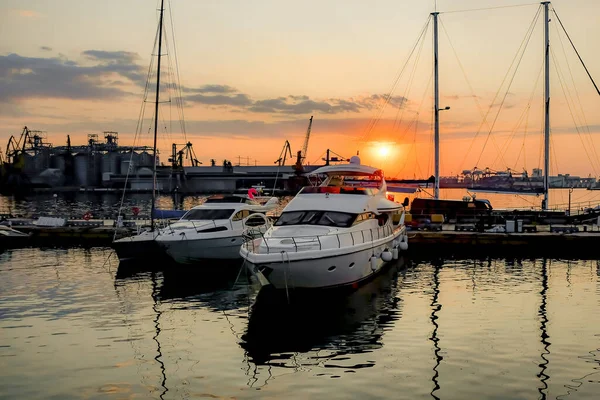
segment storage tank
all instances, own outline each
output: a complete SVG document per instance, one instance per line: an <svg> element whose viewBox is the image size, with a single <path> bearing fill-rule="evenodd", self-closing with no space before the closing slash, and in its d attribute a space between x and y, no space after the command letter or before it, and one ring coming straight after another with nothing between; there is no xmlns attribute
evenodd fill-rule
<svg viewBox="0 0 600 400"><path fill-rule="evenodd" d="M114 174L118 174L120 171L120 165L121 157L119 153L115 152L109 152L103 155L102 166L102 173L108 172Z"/></svg>
<svg viewBox="0 0 600 400"><path fill-rule="evenodd" d="M127 158L122 160L120 164L120 174L125 175L127 175L129 169L129 175L133 175L135 172L135 163L130 161L130 160L131 159Z"/></svg>
<svg viewBox="0 0 600 400"><path fill-rule="evenodd" d="M147 167L152 168L154 159L154 155L150 153L145 151L141 153L140 152L139 166Z"/></svg>
<svg viewBox="0 0 600 400"><path fill-rule="evenodd" d="M74 156L74 164L75 180L77 184L83 187L88 187L88 158L87 154L83 153L79 153Z"/></svg>
<svg viewBox="0 0 600 400"><path fill-rule="evenodd" d="M58 169L59 170L64 173L65 171L65 156L62 154L56 154L50 156L50 168Z"/></svg>
<svg viewBox="0 0 600 400"><path fill-rule="evenodd" d="M49 168L50 164L50 156L49 149L45 148L43 148L36 152L36 153L33 157L35 167L34 167L36 172L39 173Z"/></svg>

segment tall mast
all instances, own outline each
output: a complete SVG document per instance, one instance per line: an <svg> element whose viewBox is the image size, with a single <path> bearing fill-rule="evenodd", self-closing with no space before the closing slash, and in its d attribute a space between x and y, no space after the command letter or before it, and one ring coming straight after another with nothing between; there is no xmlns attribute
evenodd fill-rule
<svg viewBox="0 0 600 400"><path fill-rule="evenodd" d="M433 16L434 53L434 127L434 135L435 157L434 176L435 174L434 198L439 199L440 162L439 157L439 89L438 52L438 17L439 13L437 11L430 14Z"/></svg>
<svg viewBox="0 0 600 400"><path fill-rule="evenodd" d="M549 1L545 1L541 3L544 7L544 31L545 53L545 85L544 94L545 110L544 133L544 198L542 202L542 209L547 211L549 204L549 186L550 164L550 62L549 53L550 49L549 32Z"/></svg>
<svg viewBox="0 0 600 400"><path fill-rule="evenodd" d="M156 152L157 142L158 118L160 83L161 55L162 47L163 15L164 9L164 0L161 0L160 16L159 23L158 57L157 70L156 89L155 106L154 129L153 160L153 175L152 192L151 215L151 230L154 231L154 215L156 196L157 162L157 150Z"/></svg>

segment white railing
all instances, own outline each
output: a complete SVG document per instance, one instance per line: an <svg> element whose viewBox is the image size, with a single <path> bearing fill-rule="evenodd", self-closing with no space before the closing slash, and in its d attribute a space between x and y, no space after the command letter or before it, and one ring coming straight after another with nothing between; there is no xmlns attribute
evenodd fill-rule
<svg viewBox="0 0 600 400"><path fill-rule="evenodd" d="M370 243L393 235L396 231L401 231L401 224L395 227L390 225L385 225L381 227L341 233L332 233L324 235L306 235L267 237L261 232L255 232L251 230L246 231L244 235L244 242L243 246L248 252L265 254L280 253L281 251L296 252L313 250L334 249L353 246L360 244Z"/></svg>

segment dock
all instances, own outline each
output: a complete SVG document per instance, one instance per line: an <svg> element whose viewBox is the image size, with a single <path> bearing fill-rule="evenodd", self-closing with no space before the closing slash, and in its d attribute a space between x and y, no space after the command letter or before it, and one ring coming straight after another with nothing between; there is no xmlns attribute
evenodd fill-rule
<svg viewBox="0 0 600 400"><path fill-rule="evenodd" d="M473 258L494 256L499 257L519 257L524 258L537 257L579 259L597 259L599 255L600 241L600 230L598 226L590 225L537 225L535 231L511 232L482 232L474 230L460 230L455 225L443 224L440 229L430 230L408 230L409 253L417 257L424 255L431 255L447 257L468 257Z"/></svg>
<svg viewBox="0 0 600 400"><path fill-rule="evenodd" d="M483 230L476 224L465 224L430 223L407 226L409 248L408 253L414 258L429 257L448 257L473 258L494 256L499 257L540 257L582 259L597 259L599 255L600 241L600 225L594 224L527 224L516 227L516 231L507 232L503 229L489 229ZM79 217L44 217L28 218L4 215L0 215L1 223L29 235L26 239L17 241L9 246L0 243L0 247L110 247L114 239L134 235L151 224L149 218L142 215L122 221L122 226L118 227L114 219L92 219L86 220ZM168 220L157 220L158 226L166 226Z"/></svg>

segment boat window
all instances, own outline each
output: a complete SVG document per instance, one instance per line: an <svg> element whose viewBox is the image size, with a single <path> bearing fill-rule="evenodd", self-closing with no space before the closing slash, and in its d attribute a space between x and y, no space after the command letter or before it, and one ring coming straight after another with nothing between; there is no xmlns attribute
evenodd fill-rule
<svg viewBox="0 0 600 400"><path fill-rule="evenodd" d="M180 220L209 220L228 219L233 213L235 209L192 209L185 214Z"/></svg>
<svg viewBox="0 0 600 400"><path fill-rule="evenodd" d="M275 224L276 226L293 225L320 225L342 227L348 227L352 225L357 215L349 213L329 211L296 211L292 212L283 212Z"/></svg>
<svg viewBox="0 0 600 400"><path fill-rule="evenodd" d="M246 221L244 225L253 227L256 226L261 226L266 224L266 221L264 217L260 214L253 214L255 215L251 215Z"/></svg>
<svg viewBox="0 0 600 400"><path fill-rule="evenodd" d="M238 211L232 218L232 221L238 221L243 219L249 216L250 215L250 211L248 210L240 210L242 211Z"/></svg>
<svg viewBox="0 0 600 400"><path fill-rule="evenodd" d="M369 212L365 213L362 213L357 216L354 222L354 224L357 224L364 221L375 218L375 216L373 213Z"/></svg>
<svg viewBox="0 0 600 400"><path fill-rule="evenodd" d="M198 233L210 233L214 232L225 231L229 229L225 226L220 226L218 227L213 227L201 230L197 230Z"/></svg>

